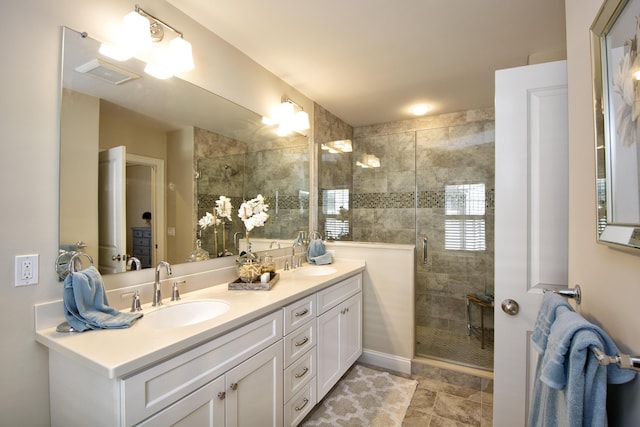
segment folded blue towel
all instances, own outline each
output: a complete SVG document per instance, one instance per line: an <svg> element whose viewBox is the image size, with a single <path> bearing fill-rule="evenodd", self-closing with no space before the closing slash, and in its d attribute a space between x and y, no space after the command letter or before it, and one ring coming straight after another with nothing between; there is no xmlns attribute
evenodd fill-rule
<svg viewBox="0 0 640 427"><path fill-rule="evenodd" d="M132 325L138 318L142 317L142 313L136 313L120 312L113 308L109 307L101 276L97 269L92 266L82 271L71 273L65 278L63 294L64 310L67 321L75 330L81 332L87 330L113 328L126 328Z"/></svg>
<svg viewBox="0 0 640 427"><path fill-rule="evenodd" d="M565 311L573 311L571 305L567 302L566 298L552 292L546 292L543 297L542 304L536 320L532 337L532 346L539 354L543 354L547 346L547 341L551 327L559 313Z"/></svg>
<svg viewBox="0 0 640 427"><path fill-rule="evenodd" d="M330 264L332 263L332 257L330 253L325 253L322 255L308 258L308 262L311 264L321 265Z"/></svg>
<svg viewBox="0 0 640 427"><path fill-rule="evenodd" d="M322 240L318 239L314 239L309 242L309 244L307 252L307 258L309 259L313 258L318 257L325 254L326 252L324 244Z"/></svg>
<svg viewBox="0 0 640 427"><path fill-rule="evenodd" d="M564 311L558 314L551 327L546 352L539 358L529 419L529 426L559 427L588 426L607 426L606 407L607 383L621 384L631 380L636 376L634 371L621 369L616 365L601 366L590 349L595 346L609 354L617 354L618 350L613 342L603 330L587 321L574 311Z"/></svg>

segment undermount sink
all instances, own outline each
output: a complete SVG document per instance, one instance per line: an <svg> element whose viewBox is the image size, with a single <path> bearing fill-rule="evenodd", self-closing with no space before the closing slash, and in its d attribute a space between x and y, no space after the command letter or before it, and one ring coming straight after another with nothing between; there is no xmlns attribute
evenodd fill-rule
<svg viewBox="0 0 640 427"><path fill-rule="evenodd" d="M309 266L300 268L294 271L295 273L306 276L323 276L331 274L337 272L336 268L328 266L315 266L311 265Z"/></svg>
<svg viewBox="0 0 640 427"><path fill-rule="evenodd" d="M198 300L173 303L159 308L144 315L140 322L148 327L163 329L181 327L191 325L209 320L223 314L229 310L229 305L223 301L211 300Z"/></svg>

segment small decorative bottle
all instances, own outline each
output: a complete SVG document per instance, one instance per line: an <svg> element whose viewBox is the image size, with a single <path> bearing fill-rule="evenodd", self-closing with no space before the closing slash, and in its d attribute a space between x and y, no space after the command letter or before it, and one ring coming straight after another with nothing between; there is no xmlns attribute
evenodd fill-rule
<svg viewBox="0 0 640 427"><path fill-rule="evenodd" d="M269 255L266 255L262 264L262 270L261 268L262 273L271 273L269 274L275 273L276 269L275 264L273 261L273 257Z"/></svg>

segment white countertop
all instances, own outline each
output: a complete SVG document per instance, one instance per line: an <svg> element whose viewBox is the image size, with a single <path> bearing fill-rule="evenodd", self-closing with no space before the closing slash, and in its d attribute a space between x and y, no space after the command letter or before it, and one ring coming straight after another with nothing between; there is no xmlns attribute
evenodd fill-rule
<svg viewBox="0 0 640 427"><path fill-rule="evenodd" d="M284 306L364 270L365 266L364 261L353 261L335 260L331 267L336 268L337 272L322 276L311 276L299 274L297 269L289 271L278 271L280 278L270 291L227 290L227 282L196 291L182 294L180 302L202 299L214 299L223 301L229 304L230 308L227 312L215 318L191 325L168 329L157 329L146 326L144 317L127 329L107 329L68 334L56 332L55 327L36 330L36 341L57 352L95 370L106 377L111 378L123 377L221 335ZM142 307L144 314L156 309L147 304ZM175 304L165 296L164 305ZM304 265L309 269L316 267Z"/></svg>

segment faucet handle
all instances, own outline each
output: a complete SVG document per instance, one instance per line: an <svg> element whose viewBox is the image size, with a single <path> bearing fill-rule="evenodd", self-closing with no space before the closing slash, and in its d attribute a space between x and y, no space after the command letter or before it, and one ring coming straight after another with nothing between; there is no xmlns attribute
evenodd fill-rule
<svg viewBox="0 0 640 427"><path fill-rule="evenodd" d="M177 301L181 299L180 296L178 285L187 283L186 282L186 280L181 280L183 281L175 282L174 282L172 290L172 296L171 301Z"/></svg>
<svg viewBox="0 0 640 427"><path fill-rule="evenodd" d="M131 311L132 312L142 311L141 304L140 298L139 294L139 291L136 290L133 296Z"/></svg>

